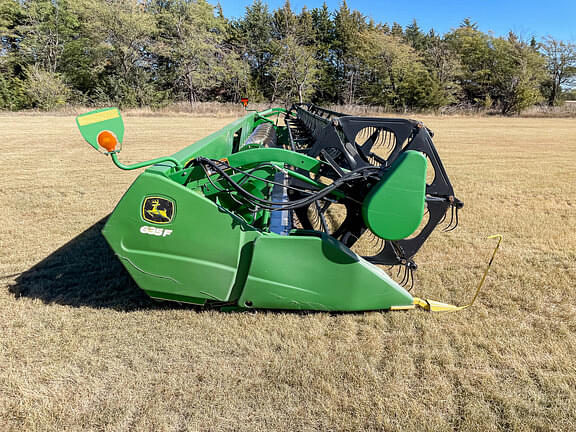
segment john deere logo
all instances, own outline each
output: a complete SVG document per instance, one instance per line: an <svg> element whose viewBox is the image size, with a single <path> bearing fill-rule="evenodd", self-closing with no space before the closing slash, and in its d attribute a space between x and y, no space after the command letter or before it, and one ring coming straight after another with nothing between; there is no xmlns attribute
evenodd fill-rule
<svg viewBox="0 0 576 432"><path fill-rule="evenodd" d="M173 220L174 212L174 202L165 198L157 197L147 197L144 201L142 207L142 215L143 219L149 222L159 224L165 224L169 223Z"/></svg>

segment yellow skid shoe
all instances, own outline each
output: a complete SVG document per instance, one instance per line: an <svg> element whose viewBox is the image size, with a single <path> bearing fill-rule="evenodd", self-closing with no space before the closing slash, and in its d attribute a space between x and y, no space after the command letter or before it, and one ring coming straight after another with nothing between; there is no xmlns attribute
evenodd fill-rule
<svg viewBox="0 0 576 432"><path fill-rule="evenodd" d="M434 300L426 299L414 298L414 305L424 309L428 311L435 312L445 312L461 310L466 308L472 304L467 305L463 306L457 306L440 302Z"/></svg>
<svg viewBox="0 0 576 432"><path fill-rule="evenodd" d="M401 306L394 306L389 309L393 311L402 310L411 310L416 308L416 307L424 309L431 312L447 312L461 310L466 308L470 306L471 304L463 306L457 306L440 302L434 300L426 299L421 299L417 297L413 297L413 305Z"/></svg>

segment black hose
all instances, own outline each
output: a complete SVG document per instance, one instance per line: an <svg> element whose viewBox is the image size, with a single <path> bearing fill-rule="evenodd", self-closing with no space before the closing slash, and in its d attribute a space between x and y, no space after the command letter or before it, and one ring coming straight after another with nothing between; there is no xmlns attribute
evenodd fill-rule
<svg viewBox="0 0 576 432"><path fill-rule="evenodd" d="M364 178L364 171L373 171L377 167L363 167L347 173L343 176L321 190L315 193L311 194L311 196L287 203L283 202L276 202L260 198L252 194L246 190L236 182L214 161L210 159L202 157L197 157L194 162L203 165L208 165L225 179L229 184L233 188L242 196L254 205L264 209L275 211L282 210L290 210L306 206L326 196L342 185L357 179ZM209 180L216 189L223 192L229 192L229 190L224 190L217 187L211 180L209 175ZM274 184L278 183L255 176L253 176L261 180ZM238 170L240 172L251 176L251 174ZM229 168L234 169L228 165Z"/></svg>

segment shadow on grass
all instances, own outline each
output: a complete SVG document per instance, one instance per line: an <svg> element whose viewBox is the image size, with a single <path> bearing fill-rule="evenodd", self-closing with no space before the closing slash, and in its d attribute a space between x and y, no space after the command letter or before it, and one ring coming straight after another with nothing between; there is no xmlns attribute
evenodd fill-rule
<svg viewBox="0 0 576 432"><path fill-rule="evenodd" d="M182 306L172 303L158 303L148 297L134 282L108 245L101 232L106 220L107 216L35 265L18 276L10 289L14 296L40 299L47 303L54 303L78 307L83 306L98 308L109 308L124 311L146 309L177 308Z"/></svg>

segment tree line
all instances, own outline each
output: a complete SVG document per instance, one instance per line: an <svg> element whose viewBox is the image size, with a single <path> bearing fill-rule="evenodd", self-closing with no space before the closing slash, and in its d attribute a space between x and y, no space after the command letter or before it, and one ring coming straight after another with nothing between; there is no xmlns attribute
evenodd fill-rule
<svg viewBox="0 0 576 432"><path fill-rule="evenodd" d="M183 101L237 101L244 95L257 102L288 103L295 101L311 101L322 104L363 104L383 106L392 110L433 110L448 106L498 110L504 114L517 113L534 104L557 104L570 95L570 85L576 74L576 45L551 38L524 40L511 32L506 38L481 32L475 23L467 19L449 33L423 32L415 20L404 28L397 23L379 23L348 7L345 0L333 12L326 6L294 12L287 0L283 7L271 11L262 0L255 0L240 18L228 20L219 4L215 6L204 0L0 0L0 109L15 110L30 108L53 109L66 104L95 106L116 105L127 107L160 106Z"/></svg>

